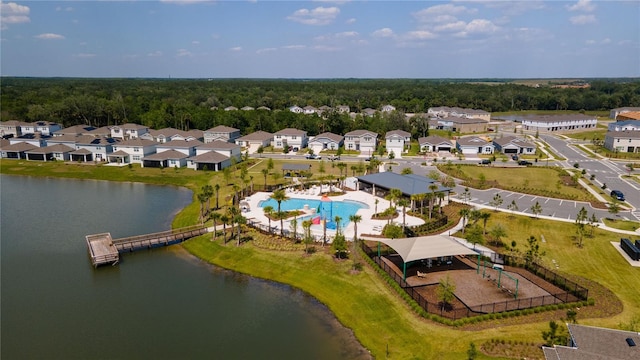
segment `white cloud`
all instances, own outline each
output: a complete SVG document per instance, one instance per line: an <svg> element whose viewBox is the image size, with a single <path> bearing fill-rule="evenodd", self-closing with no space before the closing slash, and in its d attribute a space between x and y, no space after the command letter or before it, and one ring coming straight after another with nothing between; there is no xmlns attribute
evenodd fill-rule
<svg viewBox="0 0 640 360"><path fill-rule="evenodd" d="M393 37L394 35L394 33L392 29L388 28L383 28L375 31L372 34L373 37L384 38Z"/></svg>
<svg viewBox="0 0 640 360"><path fill-rule="evenodd" d="M434 30L438 32L445 32L452 31L456 32L458 31L462 31L466 28L467 24L463 21L456 21L449 23L436 26L435 26Z"/></svg>
<svg viewBox="0 0 640 360"><path fill-rule="evenodd" d="M74 8L72 7L68 7L64 8L60 6L58 6L57 8L56 6L56 11L63 11L70 12L74 10Z"/></svg>
<svg viewBox="0 0 640 360"><path fill-rule="evenodd" d="M313 47L313 50L324 52L333 52L341 50L341 48L324 45L318 45Z"/></svg>
<svg viewBox="0 0 640 360"><path fill-rule="evenodd" d="M337 38L343 38L356 37L360 34L358 32L354 31L348 31L346 32L336 33L335 36Z"/></svg>
<svg viewBox="0 0 640 360"><path fill-rule="evenodd" d="M589 15L581 15L570 17L570 22L575 25L584 25L594 23L598 22L597 21L595 15L591 14Z"/></svg>
<svg viewBox="0 0 640 360"><path fill-rule="evenodd" d="M545 5L544 1L540 0L528 0L526 1L489 1L487 2L483 1L484 6L501 10L504 15L511 16L520 15L533 10L537 10L544 9Z"/></svg>
<svg viewBox="0 0 640 360"><path fill-rule="evenodd" d="M440 16L450 16L462 14L471 14L476 12L476 9L470 9L464 6L451 4L444 4L442 5L437 5L427 8L423 9L412 14L418 21L423 22L432 22Z"/></svg>
<svg viewBox="0 0 640 360"><path fill-rule="evenodd" d="M340 13L340 9L336 7L318 7L312 10L306 9L300 9L296 11L291 15L286 19L308 25L326 25L332 23Z"/></svg>
<svg viewBox="0 0 640 360"><path fill-rule="evenodd" d="M492 33L496 32L499 28L490 21L485 19L473 19L466 27L466 31L469 33Z"/></svg>
<svg viewBox="0 0 640 360"><path fill-rule="evenodd" d="M347 24L352 24L356 23L357 20L355 18L351 18L347 20L344 22Z"/></svg>
<svg viewBox="0 0 640 360"><path fill-rule="evenodd" d="M152 57L158 57L163 55L162 51L154 51L156 52L148 53L147 56Z"/></svg>
<svg viewBox="0 0 640 360"><path fill-rule="evenodd" d="M26 23L30 22L30 16L29 18L30 8L27 6L21 5L11 2L9 3L0 3L0 21L2 30L6 30L8 28L7 24L13 24Z"/></svg>
<svg viewBox="0 0 640 360"><path fill-rule="evenodd" d="M199 45L200 43L200 41L195 40L191 42L193 45Z"/></svg>
<svg viewBox="0 0 640 360"><path fill-rule="evenodd" d="M277 51L277 48L263 48L265 49L260 49L255 52L258 54L259 54L271 52Z"/></svg>
<svg viewBox="0 0 640 360"><path fill-rule="evenodd" d="M575 11L590 12L594 11L596 7L595 5L591 3L591 0L578 0L578 2L572 5L567 5L566 8L570 11Z"/></svg>
<svg viewBox="0 0 640 360"><path fill-rule="evenodd" d="M304 45L287 45L282 47L284 49L289 49L298 50L306 48L306 46Z"/></svg>
<svg viewBox="0 0 640 360"><path fill-rule="evenodd" d="M92 53L81 53L77 54L74 54L73 57L80 58L91 58L96 57L96 54Z"/></svg>
<svg viewBox="0 0 640 360"><path fill-rule="evenodd" d="M610 44L612 42L610 38L606 38L602 40L601 43L602 44Z"/></svg>
<svg viewBox="0 0 640 360"><path fill-rule="evenodd" d="M197 4L199 3L208 2L211 0L160 0L160 2L181 5Z"/></svg>
<svg viewBox="0 0 640 360"><path fill-rule="evenodd" d="M403 36L403 40L413 41L414 40L428 40L437 37L436 35L428 31L422 30L418 30L420 31L412 31L408 32Z"/></svg>
<svg viewBox="0 0 640 360"><path fill-rule="evenodd" d="M231 51L237 52L242 51L242 47L238 46L236 47L230 48Z"/></svg>
<svg viewBox="0 0 640 360"><path fill-rule="evenodd" d="M61 40L66 38L63 35L51 33L45 33L34 36L37 37L35 38L46 40Z"/></svg>
<svg viewBox="0 0 640 360"><path fill-rule="evenodd" d="M176 56L181 57L190 57L194 55L189 51L185 49L178 49L176 55Z"/></svg>

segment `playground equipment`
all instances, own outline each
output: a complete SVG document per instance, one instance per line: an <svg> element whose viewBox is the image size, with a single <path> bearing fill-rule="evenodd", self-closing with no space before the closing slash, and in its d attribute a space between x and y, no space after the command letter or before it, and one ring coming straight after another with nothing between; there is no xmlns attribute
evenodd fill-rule
<svg viewBox="0 0 640 360"><path fill-rule="evenodd" d="M503 289L513 295L516 300L518 298L519 280L508 273L504 271L504 267L499 264L492 264L491 269L498 271L498 277L494 281L499 289ZM480 256L478 254L477 269L477 274L481 273L480 272L480 267L482 267L482 278L490 278L490 275L486 273L487 267L487 261L485 258L481 263ZM512 294L511 290L504 287L502 281L502 277L503 273L508 279L513 280L515 285L515 289Z"/></svg>

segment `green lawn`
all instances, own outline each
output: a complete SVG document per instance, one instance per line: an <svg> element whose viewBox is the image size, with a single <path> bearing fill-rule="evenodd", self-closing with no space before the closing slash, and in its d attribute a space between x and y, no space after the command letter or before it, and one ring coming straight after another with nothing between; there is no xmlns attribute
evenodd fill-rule
<svg viewBox="0 0 640 360"><path fill-rule="evenodd" d="M454 177L466 180L469 179L476 180L484 176L487 183L493 183L495 187L503 189L512 190L537 195L566 199L584 201L597 201L590 193L581 187L568 186L561 182L560 172L554 168L540 167L508 167L504 168L500 167L500 162L493 166L459 166L437 165L440 170Z"/></svg>
<svg viewBox="0 0 640 360"><path fill-rule="evenodd" d="M595 139L604 140L607 129L595 129L597 130L592 130L581 132L563 134L569 138L588 141Z"/></svg>
<svg viewBox="0 0 640 360"><path fill-rule="evenodd" d="M629 231L635 231L640 228L640 222L635 221L612 219L606 218L602 220L606 225L612 228ZM640 238L640 234L638 237Z"/></svg>

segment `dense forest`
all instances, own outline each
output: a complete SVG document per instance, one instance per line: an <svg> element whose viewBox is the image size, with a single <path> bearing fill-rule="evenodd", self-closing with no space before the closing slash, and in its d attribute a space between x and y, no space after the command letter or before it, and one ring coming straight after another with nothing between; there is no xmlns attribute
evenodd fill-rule
<svg viewBox="0 0 640 360"><path fill-rule="evenodd" d="M116 79L26 78L2 77L0 86L2 120L40 121L45 120L58 122L64 125L89 124L97 127L128 122L143 124L155 129L167 127L205 130L217 125L227 125L241 129L244 134L257 130L273 132L286 127L302 128L312 136L326 130L340 134L363 127L380 133L395 129L404 129L418 135L424 132L425 118L418 116L409 124L404 119L404 113L424 113L429 107L444 106L480 109L490 112L529 110L605 110L627 106L640 106L640 79L591 79L587 88L560 88L549 86L529 86L495 80L352 79L302 80L274 79ZM355 121L345 114L331 113L323 120L316 115L295 114L285 110L293 105L314 107L348 105L354 113L366 108L380 109L385 103L397 107L397 113L368 117L356 116ZM273 110L237 111L223 111L228 106L257 108L263 106Z"/></svg>

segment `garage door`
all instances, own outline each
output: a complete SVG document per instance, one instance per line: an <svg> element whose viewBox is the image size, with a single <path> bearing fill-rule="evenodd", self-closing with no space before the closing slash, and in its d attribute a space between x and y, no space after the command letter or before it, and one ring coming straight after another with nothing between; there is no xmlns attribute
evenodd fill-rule
<svg viewBox="0 0 640 360"><path fill-rule="evenodd" d="M462 151L463 154L477 154L478 152L477 148L463 148Z"/></svg>

